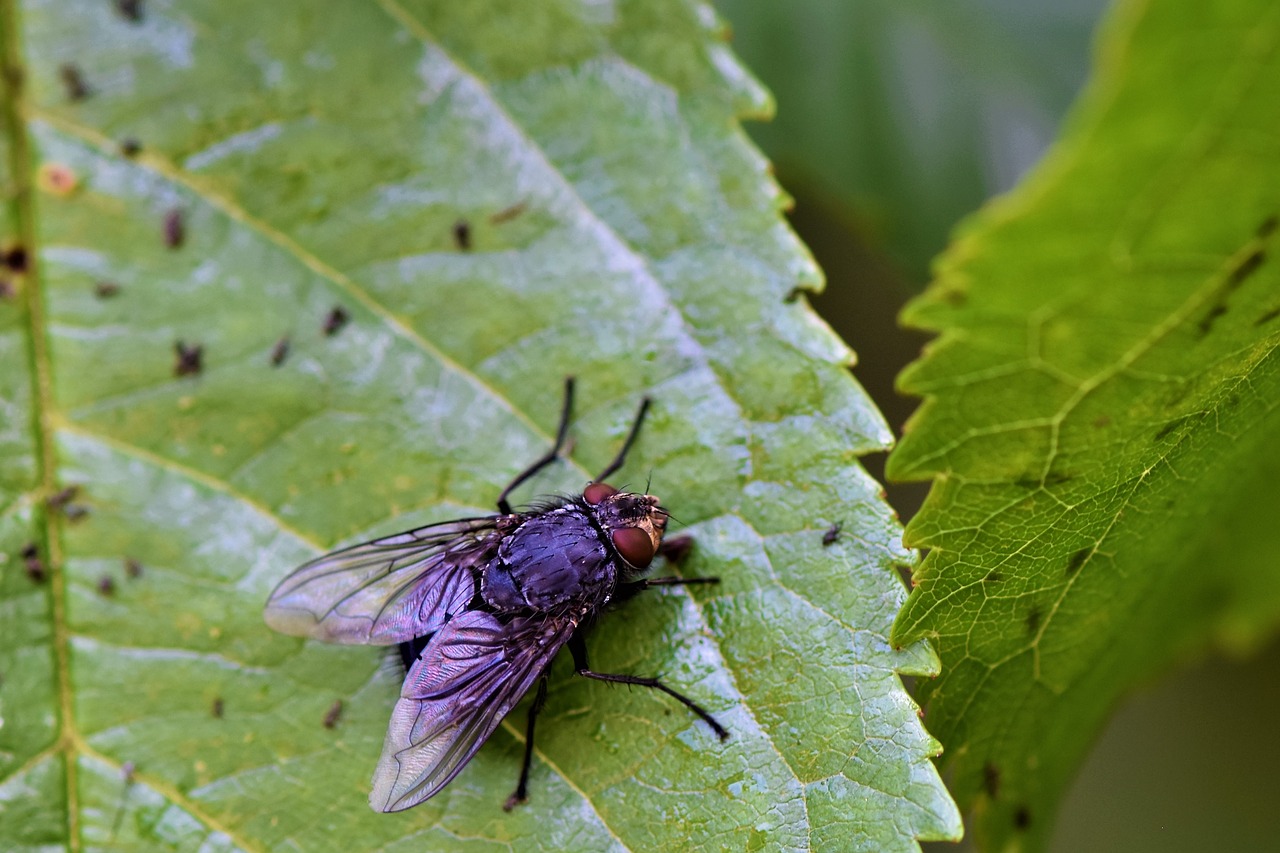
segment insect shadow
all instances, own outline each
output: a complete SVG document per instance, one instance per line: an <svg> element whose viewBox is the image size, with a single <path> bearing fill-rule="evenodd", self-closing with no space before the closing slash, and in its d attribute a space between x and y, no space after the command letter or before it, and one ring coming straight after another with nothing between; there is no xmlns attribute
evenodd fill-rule
<svg viewBox="0 0 1280 853"><path fill-rule="evenodd" d="M408 671L388 727L383 752L373 776L370 804L376 811L397 812L422 803L442 790L465 766L500 723L536 683L537 691L528 712L524 754L517 788L503 806L507 809L526 801L536 722L546 700L547 670L561 648L568 645L579 677L655 689L675 699L704 721L722 741L729 732L699 704L655 678L597 672L590 668L583 633L611 602L623 601L650 587L719 582L717 578L642 577L662 546L669 515L656 496L622 491L603 481L623 466L651 404L645 397L617 457L577 495L549 499L517 512L508 501L513 490L559 458L565 447L575 384L569 376L554 447L518 475L497 497L498 514L454 520L410 530L321 556L292 572L271 594L264 613L268 626L287 634L349 644L398 645Z"/></svg>

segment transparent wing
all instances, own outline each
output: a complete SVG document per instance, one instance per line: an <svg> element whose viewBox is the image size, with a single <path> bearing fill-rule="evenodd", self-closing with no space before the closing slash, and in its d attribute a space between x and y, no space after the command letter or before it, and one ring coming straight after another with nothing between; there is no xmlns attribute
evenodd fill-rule
<svg viewBox="0 0 1280 853"><path fill-rule="evenodd" d="M264 612L265 621L272 628L283 633L341 643L391 645L435 632L475 596L474 572L494 555L500 537L495 527L499 515L431 525L329 553L299 567L279 584L270 596Z"/></svg>
<svg viewBox="0 0 1280 853"><path fill-rule="evenodd" d="M370 803L376 811L391 812L411 808L436 794L454 778L549 665L559 649L567 642L576 626L571 620L548 619L545 615L515 618L504 626L492 614L472 610L454 617L432 638L406 678L401 695L391 717L382 754L374 775Z"/></svg>

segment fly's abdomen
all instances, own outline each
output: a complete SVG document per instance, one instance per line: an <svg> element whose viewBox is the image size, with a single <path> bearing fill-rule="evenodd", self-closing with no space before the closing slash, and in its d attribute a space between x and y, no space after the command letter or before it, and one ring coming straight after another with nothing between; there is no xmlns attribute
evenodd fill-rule
<svg viewBox="0 0 1280 853"><path fill-rule="evenodd" d="M523 609L546 610L571 601L594 599L611 587L615 578L615 571L609 550L601 540L599 532L581 508L570 506L531 518L502 541L497 557L484 569L482 591L487 603L501 611Z"/></svg>

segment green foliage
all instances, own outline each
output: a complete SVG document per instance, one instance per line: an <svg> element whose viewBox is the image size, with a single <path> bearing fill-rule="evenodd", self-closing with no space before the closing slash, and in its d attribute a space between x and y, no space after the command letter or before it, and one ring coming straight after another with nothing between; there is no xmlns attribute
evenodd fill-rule
<svg viewBox="0 0 1280 853"><path fill-rule="evenodd" d="M907 310L907 322L942 332L925 357L902 375L902 387L927 399L889 465L894 477L938 479L925 508L908 526L907 544L931 549L893 633L897 643L936 638L944 674L923 689L931 728L944 743L955 796L975 813L974 835L985 849L1041 847L1065 783L1106 715L1126 690L1215 641L1241 646L1255 642L1280 619L1280 573L1276 570L1280 418L1280 276L1274 261L1280 205L1280 143L1274 121L1280 101L1280 6L1246 0L1209 4L1185 2L1121 4L1108 26L1096 79L1061 145L1027 185L975 218L943 260L935 286Z"/></svg>
<svg viewBox="0 0 1280 853"><path fill-rule="evenodd" d="M0 594L0 848L313 849L915 849L915 838L956 836L959 818L927 757L936 752L896 674L937 671L927 644L893 650L886 635L904 596L898 526L854 456L886 446L890 433L845 369L851 354L791 292L820 286L819 273L777 215L780 196L736 120L765 110L765 96L724 46L709 9L677 0L605 8L572 4L361 4L147 3L134 21L109 2L42 2L8 12L9 86L9 243L22 240L39 260L0 309L0 346L16 369L5 371ZM644 392L656 405L625 475L647 480L698 541L685 572L723 577L717 588L655 592L610 615L588 640L596 669L662 675L706 704L733 732L725 745L663 697L587 683L557 665L540 731L529 806L502 813L522 752L519 712L441 796L403 815L373 814L364 801L398 683L381 650L327 646L272 634L260 619L267 592L291 567L338 542L489 508L503 482L547 448L567 373L580 377L574 458L536 483L538 491L577 489L612 454ZM178 375L177 342L201 347L200 370ZM49 576L28 578L21 549L36 542ZM68 505L46 500L67 484L80 487ZM824 548L823 530L842 520L842 540ZM350 320L324 331L335 306ZM341 701L336 727L321 721Z"/></svg>
<svg viewBox="0 0 1280 853"><path fill-rule="evenodd" d="M788 189L799 194L801 206L821 199L857 225L862 241L889 252L916 285L927 281L929 261L942 249L954 224L992 193L1009 186L1045 145L1083 78L1090 32L1102 0L814 0L782 4L774 0L720 0L716 3L733 26L735 48L774 93L778 102L777 120L751 127L752 136L779 166Z"/></svg>

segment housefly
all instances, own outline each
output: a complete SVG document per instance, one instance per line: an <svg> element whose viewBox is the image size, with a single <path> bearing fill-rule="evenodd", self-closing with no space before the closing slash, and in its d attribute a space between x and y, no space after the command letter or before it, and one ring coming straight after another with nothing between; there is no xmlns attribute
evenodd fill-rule
<svg viewBox="0 0 1280 853"><path fill-rule="evenodd" d="M561 647L569 646L577 675L601 681L649 687L669 695L704 721L723 741L729 732L702 706L656 679L592 671L582 633L607 606L653 586L718 582L715 578L642 577L662 546L669 515L655 496L619 490L604 481L624 464L650 404L645 398L618 456L578 495L543 501L529 509L514 510L507 499L514 489L558 458L565 443L572 405L573 380L569 377L554 447L520 474L499 494L496 514L429 525L327 554L299 567L273 591L265 609L266 624L280 632L338 643L399 645L408 670L372 781L370 804L376 811L393 812L410 808L437 794L458 774L523 696L538 685L527 719L524 756L518 784L505 809L526 800L536 720L546 700L546 672Z"/></svg>

